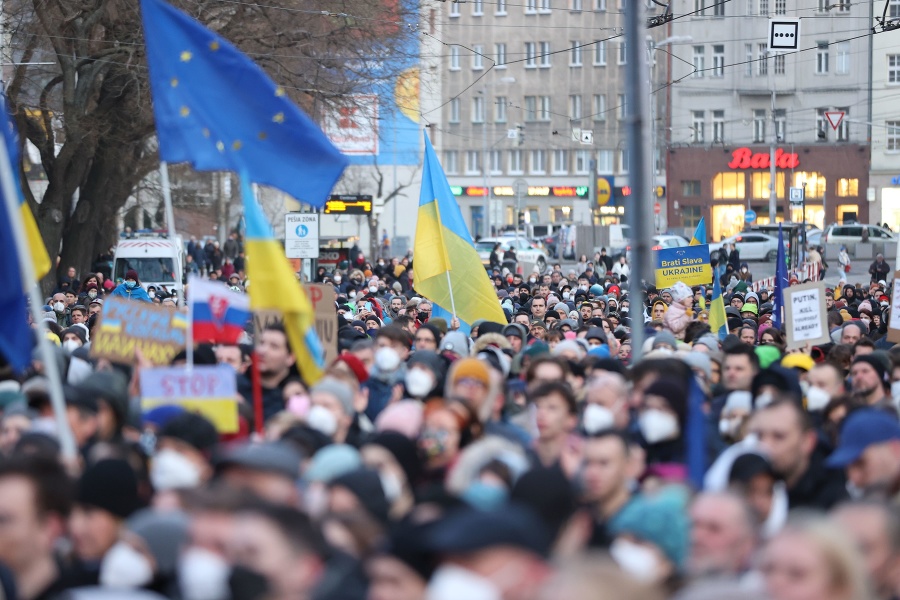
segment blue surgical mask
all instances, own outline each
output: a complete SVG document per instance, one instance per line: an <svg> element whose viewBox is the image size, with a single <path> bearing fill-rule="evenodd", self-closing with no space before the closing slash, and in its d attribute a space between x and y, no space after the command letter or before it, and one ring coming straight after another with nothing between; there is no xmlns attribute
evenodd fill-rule
<svg viewBox="0 0 900 600"><path fill-rule="evenodd" d="M136 282L132 281L127 281L126 280L125 285L127 289L132 289L136 286Z"/></svg>

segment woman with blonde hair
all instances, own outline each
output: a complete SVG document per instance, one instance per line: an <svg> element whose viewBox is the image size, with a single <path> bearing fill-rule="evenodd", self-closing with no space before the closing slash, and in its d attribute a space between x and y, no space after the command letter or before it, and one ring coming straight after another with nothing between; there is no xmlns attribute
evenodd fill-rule
<svg viewBox="0 0 900 600"><path fill-rule="evenodd" d="M803 513L794 513L784 528L769 541L762 554L760 568L770 600L869 600L873 597L870 593L862 560L853 542L833 523L820 515Z"/></svg>

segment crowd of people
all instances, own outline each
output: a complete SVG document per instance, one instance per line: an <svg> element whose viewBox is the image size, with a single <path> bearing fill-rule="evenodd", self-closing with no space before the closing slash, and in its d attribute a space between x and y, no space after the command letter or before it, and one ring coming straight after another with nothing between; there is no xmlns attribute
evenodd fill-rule
<svg viewBox="0 0 900 600"><path fill-rule="evenodd" d="M320 380L306 383L281 325L248 331L240 345L196 344L193 364L228 364L236 377L240 431L223 436L208 419L174 404L142 411L139 381L144 364L117 365L90 355L90 340L105 298L113 294L182 310L164 290L144 290L136 272L115 283L94 272L78 279L73 268L61 279L33 330L54 342L55 368L35 358L25 374L0 365L0 597L28 600L59 598L165 598L187 600L557 600L712 598L776 600L890 600L900 597L900 421L900 352L888 339L890 285L882 279L827 290L829 344L788 349L784 332L773 323L773 290L752 291L745 280L736 281L725 294L728 334L722 338L709 328L710 288L679 283L663 290L646 284L641 298L630 297L622 268L601 253L568 269L553 264L545 273L513 273L500 261L487 269L507 321L465 323L435 316L439 307L416 294L414 263L407 257L367 262L360 252L337 270L318 269L315 280L335 287L339 353ZM66 419L78 447L77 460L62 458L46 369L58 368L65 384ZM258 364L264 422L255 422L251 365ZM203 267L240 291L246 283L240 270L224 275L214 263ZM638 353L630 344L636 327L648 338Z"/></svg>

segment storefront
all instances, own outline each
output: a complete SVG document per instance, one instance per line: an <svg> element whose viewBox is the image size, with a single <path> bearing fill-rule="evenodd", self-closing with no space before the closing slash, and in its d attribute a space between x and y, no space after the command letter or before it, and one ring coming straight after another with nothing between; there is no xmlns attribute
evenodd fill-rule
<svg viewBox="0 0 900 600"><path fill-rule="evenodd" d="M670 227L691 230L702 217L706 218L710 241L716 241L742 231L745 227L744 215L751 208L758 216L754 224L769 224L770 170L770 155L768 146L717 148L687 147L670 149L667 166ZM802 207L789 205L789 187L806 188L806 221L821 228L833 222L868 221L869 212L867 200L869 149L862 145L838 144L779 147L776 151L776 186L777 206L776 221L803 222Z"/></svg>

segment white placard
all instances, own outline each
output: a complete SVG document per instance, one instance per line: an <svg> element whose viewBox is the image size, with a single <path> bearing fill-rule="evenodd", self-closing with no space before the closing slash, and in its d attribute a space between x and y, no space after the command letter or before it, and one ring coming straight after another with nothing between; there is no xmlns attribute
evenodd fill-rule
<svg viewBox="0 0 900 600"><path fill-rule="evenodd" d="M785 319L787 343L789 349L818 344L830 341L827 325L827 314L825 306L825 282L813 282L807 284L792 286L784 290Z"/></svg>
<svg viewBox="0 0 900 600"><path fill-rule="evenodd" d="M895 342L900 341L900 278L900 270L895 272L893 290L890 310L888 340Z"/></svg>
<svg viewBox="0 0 900 600"><path fill-rule="evenodd" d="M288 259L313 259L318 257L319 251L319 215L315 213L288 213L285 217L285 254Z"/></svg>

